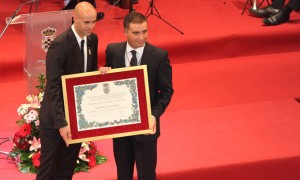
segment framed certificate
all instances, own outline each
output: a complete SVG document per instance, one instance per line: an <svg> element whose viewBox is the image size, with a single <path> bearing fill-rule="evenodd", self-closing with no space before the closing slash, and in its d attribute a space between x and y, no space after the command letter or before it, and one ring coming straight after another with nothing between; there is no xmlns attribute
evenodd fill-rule
<svg viewBox="0 0 300 180"><path fill-rule="evenodd" d="M65 116L70 128L72 139L69 143L73 143L111 138L135 135L142 134L146 134L150 132L149 123L151 116L151 111L149 93L147 67L145 65L141 66L130 67L114 69L110 70L107 74L103 75L98 71L68 75L62 76L62 82L65 112Z"/></svg>

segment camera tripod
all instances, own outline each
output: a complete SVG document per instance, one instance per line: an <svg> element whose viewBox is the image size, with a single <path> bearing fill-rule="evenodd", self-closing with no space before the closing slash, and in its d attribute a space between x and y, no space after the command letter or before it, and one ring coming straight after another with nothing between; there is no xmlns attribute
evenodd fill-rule
<svg viewBox="0 0 300 180"><path fill-rule="evenodd" d="M183 35L184 33L168 22L162 18L154 4L154 0L150 0L149 4L150 2L150 4L145 15L147 19L150 15L153 15L157 17L166 23L170 26L174 28L176 30ZM155 9L156 14L153 12Z"/></svg>

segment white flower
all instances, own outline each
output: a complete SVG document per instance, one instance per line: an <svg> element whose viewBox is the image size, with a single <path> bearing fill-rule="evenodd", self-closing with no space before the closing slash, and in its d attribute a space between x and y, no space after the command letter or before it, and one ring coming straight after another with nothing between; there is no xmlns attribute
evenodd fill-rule
<svg viewBox="0 0 300 180"><path fill-rule="evenodd" d="M26 100L30 103L33 101L34 97L33 95L28 95L27 97L26 95Z"/></svg>
<svg viewBox="0 0 300 180"><path fill-rule="evenodd" d="M90 150L89 145L88 143L84 142L83 142L81 146L81 150L84 151L83 153Z"/></svg>
<svg viewBox="0 0 300 180"><path fill-rule="evenodd" d="M35 120L37 120L38 114L39 113L35 110L31 110L28 112L29 113L25 115L24 118L26 121L26 123L30 123Z"/></svg>
<svg viewBox="0 0 300 180"><path fill-rule="evenodd" d="M36 136L35 138L34 136L32 141L29 141L29 144L31 144L30 149L28 150L32 151L33 151L33 150L37 152L38 149L42 147L41 146L40 139L37 140Z"/></svg>
<svg viewBox="0 0 300 180"><path fill-rule="evenodd" d="M28 95L26 98L28 102L29 102L31 103L27 105L30 107L35 108L40 108L40 101L38 96Z"/></svg>
<svg viewBox="0 0 300 180"><path fill-rule="evenodd" d="M79 154L79 156L78 157L82 160L88 162L89 162L89 159L87 159L85 154Z"/></svg>
<svg viewBox="0 0 300 180"><path fill-rule="evenodd" d="M21 104L21 106L17 109L18 115L22 115L22 116L28 113L28 108L29 110L28 104Z"/></svg>
<svg viewBox="0 0 300 180"><path fill-rule="evenodd" d="M85 153L84 155L85 152L90 150L88 143L83 142L81 146L81 147L78 157L82 160L88 162L89 162L89 159L87 159Z"/></svg>
<svg viewBox="0 0 300 180"><path fill-rule="evenodd" d="M35 126L39 126L40 123L38 119L36 122L35 120Z"/></svg>

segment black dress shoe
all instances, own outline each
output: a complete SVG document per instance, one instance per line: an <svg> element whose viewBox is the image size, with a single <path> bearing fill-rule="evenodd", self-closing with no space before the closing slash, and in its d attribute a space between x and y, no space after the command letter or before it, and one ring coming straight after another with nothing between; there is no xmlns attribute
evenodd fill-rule
<svg viewBox="0 0 300 180"><path fill-rule="evenodd" d="M104 13L103 12L99 12L97 13L97 17L96 21L99 21L103 19L104 17Z"/></svg>
<svg viewBox="0 0 300 180"><path fill-rule="evenodd" d="M271 6L266 6L268 7L255 9L250 8L249 11L251 16L252 15L258 17L269 17L274 15L278 13L279 13L280 9L276 9Z"/></svg>
<svg viewBox="0 0 300 180"><path fill-rule="evenodd" d="M279 13L275 15L268 18L262 20L263 23L267 25L278 25L289 21L290 17L288 13L286 16L283 12L284 11L280 11Z"/></svg>

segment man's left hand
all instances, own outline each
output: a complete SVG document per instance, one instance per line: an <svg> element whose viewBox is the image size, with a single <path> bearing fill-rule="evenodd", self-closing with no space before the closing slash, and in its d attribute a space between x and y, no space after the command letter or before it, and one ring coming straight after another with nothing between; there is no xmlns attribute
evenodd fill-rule
<svg viewBox="0 0 300 180"><path fill-rule="evenodd" d="M154 134L156 133L156 118L152 115L150 119L150 128L151 132L148 134L145 135Z"/></svg>

